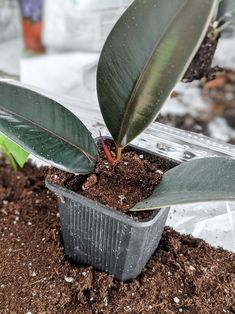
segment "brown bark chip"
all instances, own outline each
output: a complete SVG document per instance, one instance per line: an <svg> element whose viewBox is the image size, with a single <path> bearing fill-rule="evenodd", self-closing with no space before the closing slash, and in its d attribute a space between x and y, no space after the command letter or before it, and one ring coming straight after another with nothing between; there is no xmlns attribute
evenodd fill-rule
<svg viewBox="0 0 235 314"><path fill-rule="evenodd" d="M182 235L166 227L159 246L143 272L137 279L130 283L120 283L105 273L94 271L92 267L85 267L72 265L65 259L60 236L60 229L57 205L57 201L54 195L45 188L43 171L28 165L22 170L15 172L1 162L0 173L0 314L24 314L28 313L37 314L91 314L95 313L116 314L129 313L133 314L146 313L154 314L158 313L165 314L173 313L208 314L235 313L235 295L234 291L235 275L235 254L219 248L215 249L203 241L189 236Z"/></svg>

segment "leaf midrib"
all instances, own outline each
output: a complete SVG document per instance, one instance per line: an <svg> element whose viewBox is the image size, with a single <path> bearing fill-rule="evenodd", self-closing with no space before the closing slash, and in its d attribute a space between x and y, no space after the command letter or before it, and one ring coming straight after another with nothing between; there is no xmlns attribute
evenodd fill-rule
<svg viewBox="0 0 235 314"><path fill-rule="evenodd" d="M96 161L96 158L91 155L91 154L87 152L82 148L78 145L68 140L62 136L57 134L38 123L37 123L32 120L12 111L1 106L0 105L0 110L7 113L17 117L30 123L36 127L40 128L53 136L58 138L68 144L72 146L80 151L85 155L88 160L92 161Z"/></svg>
<svg viewBox="0 0 235 314"><path fill-rule="evenodd" d="M126 109L124 113L120 127L119 135L117 141L118 144L120 144L120 136L122 135L123 125L127 117L127 115L129 111L129 109L132 104L132 102L136 95L138 90L138 88L142 82L143 78L145 74L148 69L149 65L154 56L154 54L158 45L164 37L168 30L171 26L173 22L184 7L186 6L187 2L187 0L178 10L171 20L168 26L159 39L155 44L150 55L145 64L143 68L143 70L137 80L133 88L130 96L128 100L126 105L123 107L126 108Z"/></svg>

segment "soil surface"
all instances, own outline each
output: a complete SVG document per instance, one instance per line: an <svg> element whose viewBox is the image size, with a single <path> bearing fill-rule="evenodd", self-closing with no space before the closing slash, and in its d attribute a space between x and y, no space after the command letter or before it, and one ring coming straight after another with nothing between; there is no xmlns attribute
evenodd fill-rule
<svg viewBox="0 0 235 314"><path fill-rule="evenodd" d="M49 182L66 187L68 189L81 194L89 198L97 201L107 206L124 212L132 216L135 215L141 218L144 218L150 215L150 212L142 213L134 213L128 212L135 204L151 195L155 187L160 181L163 173L176 165L174 162L138 151L130 150L130 148L125 149L119 162L117 162L113 167L107 160L105 153L99 145L100 157L93 174L85 175L74 175L52 168L47 177ZM114 155L114 148L111 141L106 141L106 143L113 155Z"/></svg>
<svg viewBox="0 0 235 314"><path fill-rule="evenodd" d="M199 112L197 116L195 117L189 114L181 115L169 114L162 116L161 114L157 119L158 122L172 126L177 128L202 134L207 136L211 136L210 132L209 123L214 119L219 117L224 118L228 125L235 130L235 70L223 69L219 67L214 67L209 72L207 76L201 82L201 90L202 94L205 99L205 108ZM235 144L235 138L231 133L231 137L228 143ZM181 97L175 91L171 97Z"/></svg>
<svg viewBox="0 0 235 314"><path fill-rule="evenodd" d="M130 283L120 283L105 273L95 271L90 267L81 267L70 264L65 258L61 241L59 220L56 197L44 187L44 169L39 170L29 165L16 173L1 161L0 170L0 279L0 314L56 314L91 314L95 313L116 314L129 313L133 314L146 313L154 314L158 313L165 314L173 313L208 314L235 313L235 295L234 291L235 275L235 254L219 248L215 249L201 240L180 234L169 228L165 229L160 245L142 273L137 279Z"/></svg>

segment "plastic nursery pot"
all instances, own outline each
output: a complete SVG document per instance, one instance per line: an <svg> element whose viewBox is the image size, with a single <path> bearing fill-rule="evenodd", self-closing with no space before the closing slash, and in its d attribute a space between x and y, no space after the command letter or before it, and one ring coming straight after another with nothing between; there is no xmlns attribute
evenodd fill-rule
<svg viewBox="0 0 235 314"><path fill-rule="evenodd" d="M46 186L52 191L59 195L59 205L62 233L66 256L75 262L84 265L92 265L95 269L106 272L114 276L117 280L128 281L134 279L140 274L147 262L156 249L160 240L168 214L169 208L157 210L147 219L135 221L128 216L114 209L109 208L97 202L57 185L51 184L46 179ZM138 154L144 152L151 155L150 151L137 149ZM162 159L170 160L164 157Z"/></svg>

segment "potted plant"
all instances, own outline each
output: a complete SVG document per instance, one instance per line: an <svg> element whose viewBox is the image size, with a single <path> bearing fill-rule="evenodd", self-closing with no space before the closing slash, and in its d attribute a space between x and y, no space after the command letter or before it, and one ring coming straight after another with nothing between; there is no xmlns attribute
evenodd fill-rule
<svg viewBox="0 0 235 314"><path fill-rule="evenodd" d="M114 141L115 152L111 152L101 137L101 143L110 169L116 171L123 158L123 149L128 144L149 125L156 116L176 83L183 75L205 34L217 1L208 0L201 2L186 0L175 1L170 3L163 0L135 0L115 25L104 46L99 62L97 74L97 87L100 106L105 121ZM235 199L235 180L233 175L235 168L235 161L227 158L206 158L184 163L166 172L150 197L137 203L131 210L154 210L147 220L135 221L114 209L84 197L54 183L47 182L47 186L60 196L60 211L65 251L68 256L80 263L90 264L99 269L113 274L115 278L122 280L130 280L136 277L142 270L147 261L156 248L164 226L168 211L166 207L176 204L215 200ZM99 150L90 133L78 118L56 101L21 84L2 81L0 85L0 131L24 148L57 168L73 174L85 175L93 172L99 159Z"/></svg>

